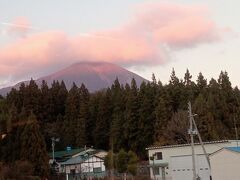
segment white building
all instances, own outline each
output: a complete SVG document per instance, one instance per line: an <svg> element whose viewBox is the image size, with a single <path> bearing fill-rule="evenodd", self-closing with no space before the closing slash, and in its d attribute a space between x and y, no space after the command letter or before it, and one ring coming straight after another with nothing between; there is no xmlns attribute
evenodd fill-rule
<svg viewBox="0 0 240 180"><path fill-rule="evenodd" d="M193 180L192 161L192 153L190 144L180 144L182 145L160 146L156 146L147 148L149 157L150 173L152 179L161 180L165 179L166 180ZM210 180L210 169L203 151L201 145L196 143L194 146L196 157L196 167L197 175L203 180ZM237 141L227 140L222 141L204 142L204 146L208 154L211 154L225 147L232 147L237 145Z"/></svg>
<svg viewBox="0 0 240 180"><path fill-rule="evenodd" d="M106 151L91 149L93 148L88 148L90 149L72 149L64 151L61 151L55 152L55 159L58 166L59 173L65 173L66 175L66 179L70 178L70 179L74 178L78 178L79 179L85 177L102 177L106 176L106 171L104 163L104 159L107 154L107 152ZM51 159L51 155L50 153L50 157Z"/></svg>
<svg viewBox="0 0 240 180"><path fill-rule="evenodd" d="M60 163L61 169L61 171L65 173L67 177L102 177L106 176L106 171L104 163L104 159L95 155L90 155L86 154L84 155L80 155L72 158L64 162Z"/></svg>
<svg viewBox="0 0 240 180"><path fill-rule="evenodd" d="M227 148L223 148L220 150L210 155L211 169L212 179L215 180L239 180L240 178L240 147L231 147Z"/></svg>

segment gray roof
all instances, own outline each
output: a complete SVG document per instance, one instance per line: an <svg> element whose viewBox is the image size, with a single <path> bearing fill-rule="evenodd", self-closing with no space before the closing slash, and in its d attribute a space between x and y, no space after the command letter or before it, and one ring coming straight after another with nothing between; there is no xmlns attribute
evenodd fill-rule
<svg viewBox="0 0 240 180"><path fill-rule="evenodd" d="M60 163L62 165L66 165L79 164L83 163L83 162L92 157L96 157L101 159L103 158L98 157L95 155L91 155L83 154L85 155L81 154L83 155L78 155L78 156L71 158L64 162Z"/></svg>
<svg viewBox="0 0 240 180"><path fill-rule="evenodd" d="M182 147L186 146L190 146L192 144L176 144L178 145L173 145L159 146L152 146L145 149L147 150L160 149L167 148ZM228 140L222 140L220 141L215 141L203 142L203 144L212 144L223 143L227 143L232 141ZM196 145L202 145L199 143L193 143Z"/></svg>

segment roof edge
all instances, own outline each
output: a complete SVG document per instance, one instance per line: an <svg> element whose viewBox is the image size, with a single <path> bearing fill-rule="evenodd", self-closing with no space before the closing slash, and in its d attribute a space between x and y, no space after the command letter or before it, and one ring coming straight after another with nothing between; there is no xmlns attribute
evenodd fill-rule
<svg viewBox="0 0 240 180"><path fill-rule="evenodd" d="M144 150L162 149L168 148L181 147L189 146L192 144L187 143L189 144L180 144L174 145L158 146L154 146L148 147ZM213 141L203 142L203 144L210 144L225 143L229 143L235 141L239 141L240 143L240 140L220 140L218 141ZM202 145L199 143L194 143L194 145Z"/></svg>

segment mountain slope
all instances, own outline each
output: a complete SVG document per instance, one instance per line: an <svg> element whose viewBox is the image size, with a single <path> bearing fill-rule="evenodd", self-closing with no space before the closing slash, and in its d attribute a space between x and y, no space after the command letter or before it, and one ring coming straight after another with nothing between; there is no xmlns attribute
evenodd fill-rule
<svg viewBox="0 0 240 180"><path fill-rule="evenodd" d="M148 81L147 80L138 75L127 70L121 67L114 64L102 62L81 62L72 65L66 68L47 76L37 79L36 82L40 86L44 79L50 86L54 80L63 81L65 82L67 89L71 88L74 81L79 87L83 82L90 92L92 92L103 89L103 88L110 87L116 78L118 78L119 82L122 84L130 83L133 77L135 79L138 86L144 81ZM6 88L0 89L0 95L6 95L10 91L12 87L8 87ZM18 88L22 82L14 86L14 88ZM26 81L23 83L28 84L29 81Z"/></svg>

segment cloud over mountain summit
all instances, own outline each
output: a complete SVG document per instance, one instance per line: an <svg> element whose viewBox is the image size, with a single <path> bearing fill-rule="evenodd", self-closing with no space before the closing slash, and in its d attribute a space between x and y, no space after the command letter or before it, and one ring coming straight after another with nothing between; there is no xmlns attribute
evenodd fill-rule
<svg viewBox="0 0 240 180"><path fill-rule="evenodd" d="M169 52L196 46L205 43L215 42L222 39L227 28L219 28L216 24L210 17L207 8L203 6L193 5L184 5L168 3L145 3L135 7L135 12L126 23L112 29L107 29L103 31L91 32L87 34L80 34L76 36L72 36L60 31L37 32L25 36L8 45L0 47L0 75L2 79L10 78L13 81L19 80L38 71L50 73L57 64L62 67L78 60L91 61L103 61L110 62L126 66L147 65L149 66L163 64L169 62Z"/></svg>

